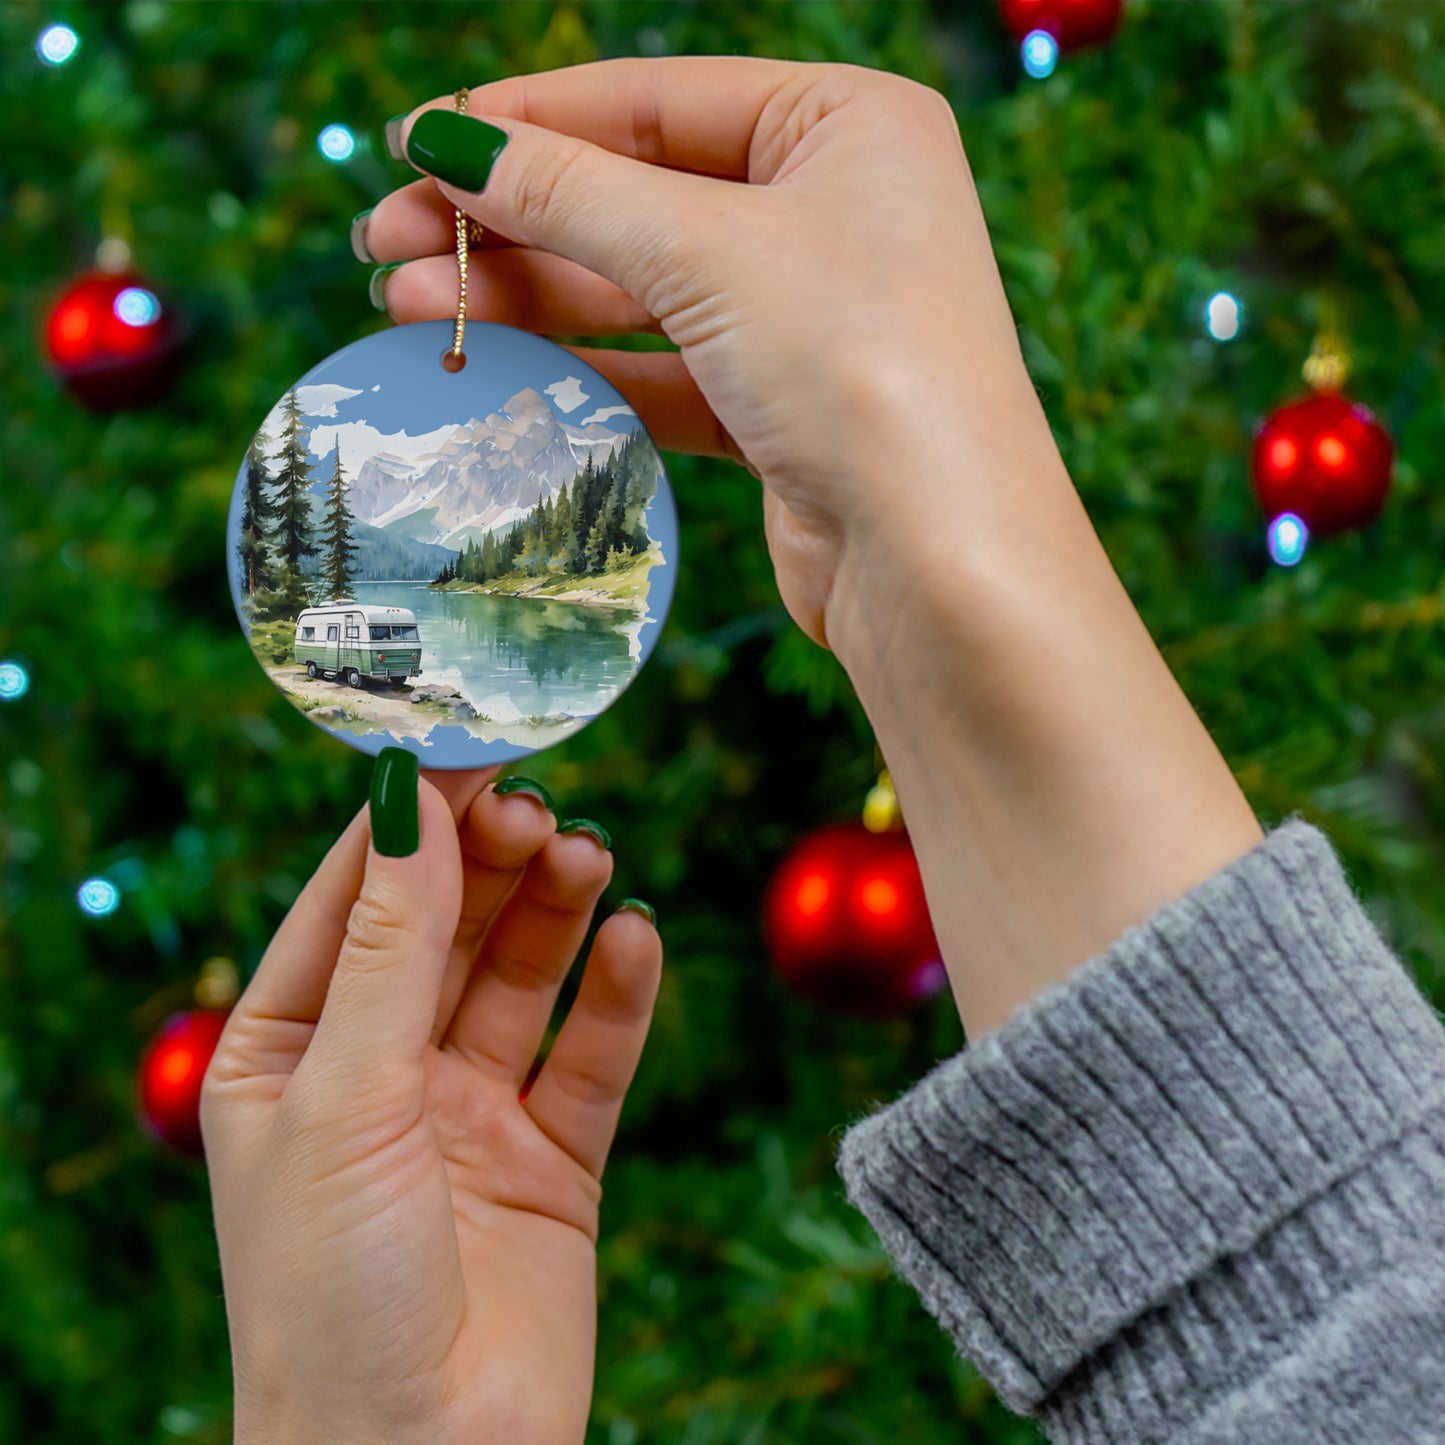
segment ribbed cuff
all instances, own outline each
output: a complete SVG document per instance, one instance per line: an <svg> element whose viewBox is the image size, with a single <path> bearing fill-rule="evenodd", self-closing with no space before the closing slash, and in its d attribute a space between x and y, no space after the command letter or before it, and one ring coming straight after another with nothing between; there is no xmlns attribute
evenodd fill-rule
<svg viewBox="0 0 1445 1445"><path fill-rule="evenodd" d="M1445 1151L1437 1135L1445 1085L1445 1030L1362 910L1325 835L1293 818L1241 858L1144 922L991 1035L938 1067L901 1099L850 1129L838 1159L850 1198L875 1227L900 1272L1013 1409L1050 1414L1062 1439L1153 1439L1190 1399L1196 1407L1248 1362L1266 1362L1285 1334L1389 1253L1405 1213L1445 1185Z"/></svg>

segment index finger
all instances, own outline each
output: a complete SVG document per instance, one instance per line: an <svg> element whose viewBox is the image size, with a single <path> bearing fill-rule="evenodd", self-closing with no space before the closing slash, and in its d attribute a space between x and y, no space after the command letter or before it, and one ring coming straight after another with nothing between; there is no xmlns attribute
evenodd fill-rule
<svg viewBox="0 0 1445 1445"><path fill-rule="evenodd" d="M614 153L670 168L725 179L767 179L749 175L750 151L770 102L787 95L790 86L810 83L819 68L780 60L732 56L612 59L490 82L470 90L469 109L472 113L517 119L589 142ZM436 100L419 109L453 106L451 97Z"/></svg>

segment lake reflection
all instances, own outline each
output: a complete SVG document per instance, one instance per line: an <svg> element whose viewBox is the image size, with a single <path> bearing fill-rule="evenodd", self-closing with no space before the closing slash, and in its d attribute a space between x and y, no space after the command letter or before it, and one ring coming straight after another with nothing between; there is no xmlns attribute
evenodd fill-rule
<svg viewBox="0 0 1445 1445"><path fill-rule="evenodd" d="M521 716L559 713L594 714L612 701L635 673L629 637L622 627L639 619L632 610L594 607L571 602L437 591L415 582L357 583L353 590L357 600L367 604L410 608L416 615L422 641L421 683L440 682L455 686L480 711L498 718L497 694L504 694Z"/></svg>

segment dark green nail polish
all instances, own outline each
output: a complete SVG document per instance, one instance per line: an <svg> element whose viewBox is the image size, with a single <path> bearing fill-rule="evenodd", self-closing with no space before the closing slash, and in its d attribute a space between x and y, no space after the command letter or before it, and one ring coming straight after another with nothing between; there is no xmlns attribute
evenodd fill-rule
<svg viewBox="0 0 1445 1445"><path fill-rule="evenodd" d="M402 127L409 112L391 117L384 124L384 136L386 148L392 159L399 161L405 160L402 144L401 135Z"/></svg>
<svg viewBox="0 0 1445 1445"><path fill-rule="evenodd" d="M368 293L373 306L379 310L386 311L385 290L386 279L389 273L406 263L402 262L395 262L380 266L373 272L369 282Z"/></svg>
<svg viewBox="0 0 1445 1445"><path fill-rule="evenodd" d="M512 775L494 784L494 793L505 796L515 793L521 793L536 797L551 811L555 813L555 803L549 791L541 783L521 776Z"/></svg>
<svg viewBox="0 0 1445 1445"><path fill-rule="evenodd" d="M357 214L352 220L350 230L350 243L354 254L359 261L368 264L375 264L375 257L370 253L366 240L366 227L373 208L369 208Z"/></svg>
<svg viewBox="0 0 1445 1445"><path fill-rule="evenodd" d="M404 857L415 853L419 846L418 757L402 748L386 747L378 754L372 778L370 798L370 814L373 843L378 853L391 857Z"/></svg>
<svg viewBox="0 0 1445 1445"><path fill-rule="evenodd" d="M655 926L656 922L656 914L654 909L643 900L634 898L626 898L619 904L616 911L633 911L641 914L646 917L649 922Z"/></svg>
<svg viewBox="0 0 1445 1445"><path fill-rule="evenodd" d="M557 831L564 834L584 832L590 835L605 849L611 850L611 839L608 831L595 821L586 819L571 819L560 824Z"/></svg>
<svg viewBox="0 0 1445 1445"><path fill-rule="evenodd" d="M444 181L468 192L480 192L485 186L494 164L509 139L505 132L483 121L445 110L435 109L423 112L414 124L406 142L406 156L414 165Z"/></svg>

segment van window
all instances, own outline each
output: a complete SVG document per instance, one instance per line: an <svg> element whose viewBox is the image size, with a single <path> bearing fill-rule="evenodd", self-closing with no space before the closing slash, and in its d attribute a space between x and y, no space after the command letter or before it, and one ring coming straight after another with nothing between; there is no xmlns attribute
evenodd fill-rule
<svg viewBox="0 0 1445 1445"><path fill-rule="evenodd" d="M394 626L392 630L393 639L405 641L419 641L418 630L414 624L404 626Z"/></svg>
<svg viewBox="0 0 1445 1445"><path fill-rule="evenodd" d="M307 640L314 639L315 635L315 629L313 625L308 625L301 628L301 633L303 640Z"/></svg>
<svg viewBox="0 0 1445 1445"><path fill-rule="evenodd" d="M327 627L327 641L337 641L339 638L339 632L337 624L332 624Z"/></svg>
<svg viewBox="0 0 1445 1445"><path fill-rule="evenodd" d="M370 628L370 636L371 640L389 640L391 633L391 628L387 626L372 625Z"/></svg>

